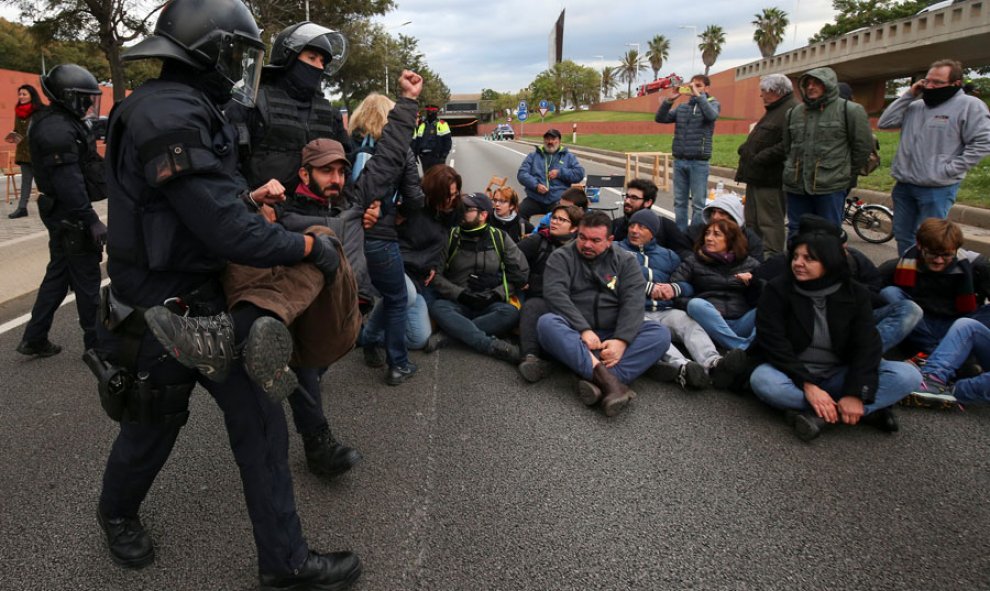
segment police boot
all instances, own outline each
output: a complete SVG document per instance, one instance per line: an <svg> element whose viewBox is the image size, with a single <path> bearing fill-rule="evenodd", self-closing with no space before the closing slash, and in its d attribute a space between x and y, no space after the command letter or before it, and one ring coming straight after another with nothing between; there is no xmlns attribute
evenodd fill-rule
<svg viewBox="0 0 990 591"><path fill-rule="evenodd" d="M322 590L335 591L347 589L358 579L361 573L361 562L353 552L337 552L329 554L322 554L311 551L305 562L291 573L277 575L259 574L260 591L300 590Z"/></svg>
<svg viewBox="0 0 990 591"><path fill-rule="evenodd" d="M336 440L328 426L325 426L317 432L303 436L304 447L308 469L316 475L329 478L345 473L363 459L357 450L343 445Z"/></svg>
<svg viewBox="0 0 990 591"><path fill-rule="evenodd" d="M603 363L599 363L594 369L592 376L592 381L602 392L601 406L606 416L612 417L617 414L637 395L618 379Z"/></svg>
<svg viewBox="0 0 990 591"><path fill-rule="evenodd" d="M145 311L145 321L150 331L170 355L183 365L196 370L214 382L223 382L228 375L235 358L233 323L229 314L223 313L208 317L197 317L181 316L162 306L155 306Z"/></svg>
<svg viewBox="0 0 990 591"><path fill-rule="evenodd" d="M292 393L298 386L298 380L288 365L293 349L292 338L288 328L279 320L266 315L254 321L244 345L243 353L245 369L250 378L266 392L273 401L280 402Z"/></svg>
<svg viewBox="0 0 990 591"><path fill-rule="evenodd" d="M104 532L112 561L122 567L132 569L140 569L154 562L154 548L151 540L139 518L111 518L107 516L98 507L97 512L98 522Z"/></svg>

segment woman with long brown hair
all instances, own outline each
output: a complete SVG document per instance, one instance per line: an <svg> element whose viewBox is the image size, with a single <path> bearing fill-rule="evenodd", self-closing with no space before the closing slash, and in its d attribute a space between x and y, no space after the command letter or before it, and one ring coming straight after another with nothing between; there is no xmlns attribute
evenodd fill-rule
<svg viewBox="0 0 990 591"><path fill-rule="evenodd" d="M28 216L27 206L30 197L33 180L33 171L27 134L28 127L34 114L45 108L36 89L28 84L18 87L18 100L15 108L14 131L7 136L6 142L16 144L15 157L15 163L21 168L21 193L17 208L8 217L12 219Z"/></svg>

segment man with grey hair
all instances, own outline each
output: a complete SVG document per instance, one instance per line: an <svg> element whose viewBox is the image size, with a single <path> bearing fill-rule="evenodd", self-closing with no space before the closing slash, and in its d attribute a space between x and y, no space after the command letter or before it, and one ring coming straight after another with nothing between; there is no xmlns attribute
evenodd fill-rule
<svg viewBox="0 0 990 591"><path fill-rule="evenodd" d="M899 255L903 255L915 242L915 235L921 223L928 218L945 219L954 202L960 184L966 173L990 153L990 113L985 103L976 97L967 96L962 90L963 78L962 64L955 60L942 59L933 63L924 78L917 81L899 98L888 106L878 121L878 128L901 128L900 143L891 167L891 174L897 182L891 194L894 204L893 228Z"/></svg>
<svg viewBox="0 0 990 591"><path fill-rule="evenodd" d="M767 257L784 251L786 236L785 218L786 212L786 199L782 186L782 178L785 155L783 136L786 114L796 103L793 94L793 86L789 78L781 74L769 74L760 79L760 95L766 110L765 114L755 125L744 143L738 148L739 160L735 180L746 183L746 197L744 209L745 224L763 239L765 253Z"/></svg>

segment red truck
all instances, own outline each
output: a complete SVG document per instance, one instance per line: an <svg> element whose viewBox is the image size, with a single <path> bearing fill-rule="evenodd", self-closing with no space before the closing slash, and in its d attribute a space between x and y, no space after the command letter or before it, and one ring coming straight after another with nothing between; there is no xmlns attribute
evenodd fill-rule
<svg viewBox="0 0 990 591"><path fill-rule="evenodd" d="M683 84L683 79L675 73L657 79L644 85L640 85L637 89L637 96L642 96L655 93L673 86L677 86Z"/></svg>

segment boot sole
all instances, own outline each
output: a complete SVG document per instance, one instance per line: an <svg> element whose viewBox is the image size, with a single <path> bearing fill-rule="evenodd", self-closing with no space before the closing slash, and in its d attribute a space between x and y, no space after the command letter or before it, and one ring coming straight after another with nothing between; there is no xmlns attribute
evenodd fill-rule
<svg viewBox="0 0 990 591"><path fill-rule="evenodd" d="M805 442L809 442L818 437L821 433L821 428L814 424L810 418L800 414L794 417L794 429L798 438Z"/></svg>
<svg viewBox="0 0 990 591"><path fill-rule="evenodd" d="M911 393L900 401L901 405L909 407L922 408L941 410L950 410L958 408L959 404L957 400L953 399L939 397L921 396L915 393Z"/></svg>
<svg viewBox="0 0 990 591"><path fill-rule="evenodd" d="M350 587L355 583L362 573L361 565L359 564L342 579L330 582L324 582L302 581L300 583L288 586L259 586L260 591L342 591Z"/></svg>
<svg viewBox="0 0 990 591"><path fill-rule="evenodd" d="M703 366L694 362L687 363L685 371L685 384L687 388L697 390L704 389L712 385L713 381L706 372Z"/></svg>
<svg viewBox="0 0 990 591"><path fill-rule="evenodd" d="M537 361L532 361L528 362L524 361L519 364L518 369L523 378L528 382L535 383L545 378L547 373L547 363L542 360Z"/></svg>
<svg viewBox="0 0 990 591"><path fill-rule="evenodd" d="M291 335L283 323L271 317L262 317L255 321L251 328L244 350L244 363L247 374L273 401L281 402L299 386L295 375L287 365L293 350Z"/></svg>
<svg viewBox="0 0 990 591"><path fill-rule="evenodd" d="M596 405L601 400L602 396L601 390L591 382L584 380L579 380L577 384L577 394L580 401L585 405L590 407Z"/></svg>
<svg viewBox="0 0 990 591"><path fill-rule="evenodd" d="M626 395L616 400L603 404L603 408L604 414L608 417L614 417L625 408L627 407L629 403L636 395L635 391L629 390Z"/></svg>

